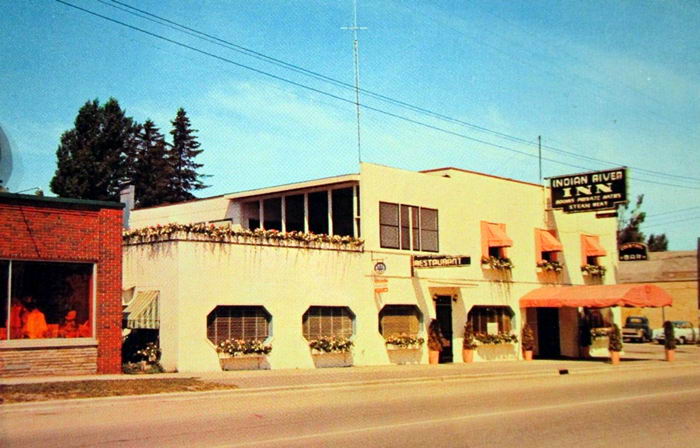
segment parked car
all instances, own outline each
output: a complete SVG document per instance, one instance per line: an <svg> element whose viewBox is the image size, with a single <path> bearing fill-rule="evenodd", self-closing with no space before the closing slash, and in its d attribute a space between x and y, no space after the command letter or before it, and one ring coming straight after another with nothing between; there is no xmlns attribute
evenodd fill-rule
<svg viewBox="0 0 700 448"><path fill-rule="evenodd" d="M647 317L639 316L629 316L626 320L625 324L622 330L622 336L624 341L632 340L641 342L652 341L652 331Z"/></svg>
<svg viewBox="0 0 700 448"><path fill-rule="evenodd" d="M674 328L674 334L677 344L696 343L700 338L700 331L698 328L694 328L690 322L686 321L671 321ZM663 328L653 330L653 339L660 344L664 344L665 338Z"/></svg>

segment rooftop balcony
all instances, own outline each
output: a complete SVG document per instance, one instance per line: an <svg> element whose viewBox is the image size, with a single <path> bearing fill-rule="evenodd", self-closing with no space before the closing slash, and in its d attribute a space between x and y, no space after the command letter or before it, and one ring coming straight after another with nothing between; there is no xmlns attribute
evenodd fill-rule
<svg viewBox="0 0 700 448"><path fill-rule="evenodd" d="M321 250L334 250L354 252L364 252L364 241L358 238L346 236L306 233L297 231L285 232L274 230L257 229L253 230L244 229L230 225L199 224L182 224L170 223L163 225L150 226L142 228L125 230L123 234L123 242L124 246L145 245L165 242L182 241L190 241L213 242L228 244L252 245Z"/></svg>

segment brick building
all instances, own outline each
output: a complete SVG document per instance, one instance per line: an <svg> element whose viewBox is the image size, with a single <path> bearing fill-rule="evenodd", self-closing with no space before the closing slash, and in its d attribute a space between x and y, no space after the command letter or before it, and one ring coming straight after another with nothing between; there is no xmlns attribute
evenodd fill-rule
<svg viewBox="0 0 700 448"><path fill-rule="evenodd" d="M6 193L0 193L0 376L16 376L58 374L120 373L121 369L121 230L123 205L119 203L53 198Z"/></svg>

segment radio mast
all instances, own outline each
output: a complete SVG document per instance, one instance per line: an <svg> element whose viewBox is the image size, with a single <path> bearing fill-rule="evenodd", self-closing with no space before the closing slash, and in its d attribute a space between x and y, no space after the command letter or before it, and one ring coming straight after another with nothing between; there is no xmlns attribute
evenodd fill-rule
<svg viewBox="0 0 700 448"><path fill-rule="evenodd" d="M354 65L355 93L356 116L357 126L357 140L358 160L361 164L362 159L361 154L361 135L360 112L360 87L359 50L358 30L366 30L366 27L359 27L357 24L357 0L353 0L353 25L349 27L341 27L341 29L353 31L353 37L354 41L353 45Z"/></svg>

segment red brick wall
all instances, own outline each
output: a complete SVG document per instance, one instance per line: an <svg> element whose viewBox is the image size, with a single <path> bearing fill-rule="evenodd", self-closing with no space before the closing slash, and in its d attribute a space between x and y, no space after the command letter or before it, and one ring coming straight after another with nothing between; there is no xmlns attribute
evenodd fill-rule
<svg viewBox="0 0 700 448"><path fill-rule="evenodd" d="M121 369L121 238L122 210L82 204L61 203L38 200L14 201L3 201L0 197L0 258L49 261L76 261L97 263L96 320L95 335L98 341L96 370L100 373L119 373Z"/></svg>

